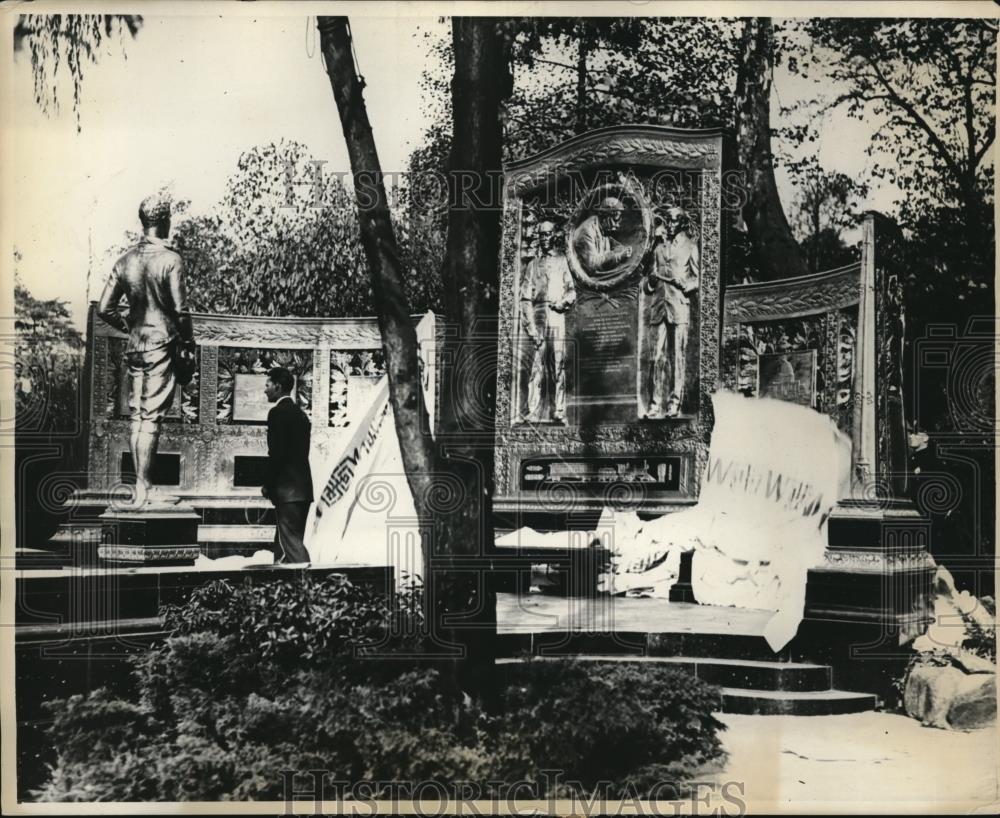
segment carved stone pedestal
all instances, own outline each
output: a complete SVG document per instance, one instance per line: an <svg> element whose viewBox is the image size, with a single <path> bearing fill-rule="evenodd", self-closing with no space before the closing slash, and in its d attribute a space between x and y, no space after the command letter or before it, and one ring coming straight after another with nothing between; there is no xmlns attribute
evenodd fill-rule
<svg viewBox="0 0 1000 818"><path fill-rule="evenodd" d="M134 510L110 508L100 516L102 527L102 544L97 550L103 563L120 566L192 565L199 555L198 534L199 516L192 507L186 504L153 505Z"/></svg>
<svg viewBox="0 0 1000 818"><path fill-rule="evenodd" d="M835 508L828 522L828 544L824 565L810 572L807 613L814 617L853 621L878 622L898 633L898 643L906 642L923 632L932 617L930 594L935 565L929 555L930 523L908 501L883 499L875 502L843 501Z"/></svg>
<svg viewBox="0 0 1000 818"><path fill-rule="evenodd" d="M805 657L833 665L838 686L851 690L874 691L884 698L892 697L892 683L901 673L911 653L910 641L924 632L933 615L931 592L935 566L929 552L930 524L907 500L882 499L875 501L840 501L828 520L828 546L823 564L809 571L806 593L805 617L790 647L791 658Z"/></svg>

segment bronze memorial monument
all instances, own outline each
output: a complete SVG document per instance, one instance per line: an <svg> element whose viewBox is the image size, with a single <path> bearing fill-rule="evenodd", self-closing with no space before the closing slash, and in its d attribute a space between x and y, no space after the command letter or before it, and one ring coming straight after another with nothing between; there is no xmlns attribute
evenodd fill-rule
<svg viewBox="0 0 1000 818"><path fill-rule="evenodd" d="M722 131L681 131L652 125L597 130L507 167L507 198L501 291L501 342L499 352L497 428L497 511L511 515L510 528L538 520L541 527L560 528L575 515L593 520L607 504L636 503L659 514L694 502L708 444L711 407L710 393L719 375L723 230L721 199L727 148Z"/></svg>

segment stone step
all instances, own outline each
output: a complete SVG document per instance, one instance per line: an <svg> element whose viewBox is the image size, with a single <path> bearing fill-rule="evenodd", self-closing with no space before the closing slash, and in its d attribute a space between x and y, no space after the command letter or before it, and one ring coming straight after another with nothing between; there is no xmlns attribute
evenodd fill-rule
<svg viewBox="0 0 1000 818"><path fill-rule="evenodd" d="M723 687L722 691L724 700L723 712L752 715L785 715L808 716L835 715L873 711L877 705L876 695L837 690L810 692L774 691Z"/></svg>
<svg viewBox="0 0 1000 818"><path fill-rule="evenodd" d="M262 542L269 543L274 540L275 530L275 525L235 524L207 524L201 523L198 527L198 540L203 543L208 542L218 543L227 542L247 543L254 542Z"/></svg>
<svg viewBox="0 0 1000 818"><path fill-rule="evenodd" d="M779 661L789 659L788 651L773 652L763 637L755 634L719 633L616 631L612 632L544 630L532 633L498 633L498 656L512 656L525 653L540 656L588 655L611 655L653 657L671 657L680 656L704 659L731 659L761 661Z"/></svg>
<svg viewBox="0 0 1000 818"><path fill-rule="evenodd" d="M604 662L639 662L660 664L689 672L706 682L723 688L758 689L767 691L810 692L829 691L832 687L832 672L829 666L809 663L764 661L678 656L664 657L646 656L575 656L579 661ZM520 661L512 658L497 659L497 664L506 664Z"/></svg>
<svg viewBox="0 0 1000 818"><path fill-rule="evenodd" d="M877 696L831 689L832 670L829 666L806 663L756 661L676 656L672 657L579 655L562 657L537 657L535 661L552 661L558 658L573 658L579 661L604 663L639 662L672 667L694 675L706 682L720 688L723 698L722 712L753 715L786 715L809 716L844 714L871 711L877 706ZM526 658L498 658L497 665L515 665L525 662Z"/></svg>

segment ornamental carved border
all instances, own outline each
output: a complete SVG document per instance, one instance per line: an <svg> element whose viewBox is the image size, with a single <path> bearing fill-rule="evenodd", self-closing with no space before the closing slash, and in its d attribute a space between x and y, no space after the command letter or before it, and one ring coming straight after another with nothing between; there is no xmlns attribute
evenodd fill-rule
<svg viewBox="0 0 1000 818"><path fill-rule="evenodd" d="M860 262L846 267L820 273L775 281L729 286L726 292L724 313L726 324L780 320L836 311L859 304Z"/></svg>
<svg viewBox="0 0 1000 818"><path fill-rule="evenodd" d="M726 388L753 396L756 390L749 376L755 372L757 354L774 351L816 349L818 353L817 394L817 410L832 417L842 431L849 434L853 425L854 382L854 361L861 266L859 262L847 266L815 274L776 281L730 286L725 293L723 341L723 383Z"/></svg>
<svg viewBox="0 0 1000 818"><path fill-rule="evenodd" d="M722 157L716 145L717 131L688 131L656 126L636 126L625 128L611 128L596 130L567 141L549 150L520 161L509 163L506 168L509 189L515 196L521 196L564 172L572 172L586 167L627 162L634 165L645 165L668 168L696 168L713 169L721 167Z"/></svg>
<svg viewBox="0 0 1000 818"><path fill-rule="evenodd" d="M305 352L308 359L306 377L315 391L311 401L314 446L326 450L339 441L346 430L327 425L329 366L330 357L349 360L348 373L369 383L384 373L382 342L375 318L332 319L251 317L195 314L193 318L200 357L199 365L200 387L188 396L190 423L163 423L160 450L182 452L181 491L212 495L237 491L229 484L233 453L266 452L265 429L262 425L221 423L217 417L221 367L234 355L270 347L280 356ZM128 418L107 410L109 392L117 386L118 361L126 336L97 319L92 304L87 323L91 330L87 362L90 372L88 451L88 488L99 492L113 489L119 479L119 454L128 450L130 427ZM261 335L280 340L272 345L260 344Z"/></svg>
<svg viewBox="0 0 1000 818"><path fill-rule="evenodd" d="M725 388L752 397L757 396L757 357L762 354L813 350L817 351L816 410L831 417L843 432L850 434L853 424L854 386L854 364L857 310L850 308L785 320L769 320L726 324L724 329L722 358L723 362L722 382Z"/></svg>
<svg viewBox="0 0 1000 818"><path fill-rule="evenodd" d="M147 564L168 561L189 560L194 561L201 553L199 544L198 545L169 546L100 545L98 549L99 556L103 559L115 562Z"/></svg>
<svg viewBox="0 0 1000 818"><path fill-rule="evenodd" d="M192 313L192 320L195 338L199 346L270 346L313 347L328 346L346 349L363 348L381 348L382 344L377 318L348 318L340 319L262 316L234 316L200 313ZM126 338L124 334L98 320L94 322L95 337ZM414 316L415 324L421 316Z"/></svg>
<svg viewBox="0 0 1000 818"><path fill-rule="evenodd" d="M495 464L496 492L499 500L519 496L517 472L524 456L543 454L594 455L635 453L647 447L656 452L686 454L691 459L681 494L696 497L705 462L710 430L713 422L711 395L720 373L723 220L721 209L722 177L726 146L722 131L683 131L649 125L601 130L582 135L534 157L507 165L501 253L502 265L499 298ZM563 175L598 167L624 170L644 167L653 175L659 170L701 170L701 264L699 340L700 347L698 411L696 417L666 424L642 422L577 427L511 426L515 370L517 321L514 300L522 246L525 200L544 186L556 186Z"/></svg>

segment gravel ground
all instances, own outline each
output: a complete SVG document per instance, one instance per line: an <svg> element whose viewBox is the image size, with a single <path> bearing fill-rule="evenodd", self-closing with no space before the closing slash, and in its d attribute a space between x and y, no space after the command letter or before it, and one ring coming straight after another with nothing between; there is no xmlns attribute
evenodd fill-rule
<svg viewBox="0 0 1000 818"><path fill-rule="evenodd" d="M743 781L750 812L842 813L996 813L998 800L998 734L995 727L964 733L928 728L903 715L876 712L833 716L752 716L724 714L719 717L729 728L722 737L730 758L715 781Z"/></svg>

